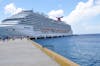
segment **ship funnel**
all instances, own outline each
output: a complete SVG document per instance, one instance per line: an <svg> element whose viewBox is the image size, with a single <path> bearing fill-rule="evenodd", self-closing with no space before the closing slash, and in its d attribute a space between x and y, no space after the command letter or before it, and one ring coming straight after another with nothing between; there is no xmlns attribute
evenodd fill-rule
<svg viewBox="0 0 100 66"><path fill-rule="evenodd" d="M62 16L60 17L56 17L58 21L62 22L61 21L63 20L60 19L64 17Z"/></svg>

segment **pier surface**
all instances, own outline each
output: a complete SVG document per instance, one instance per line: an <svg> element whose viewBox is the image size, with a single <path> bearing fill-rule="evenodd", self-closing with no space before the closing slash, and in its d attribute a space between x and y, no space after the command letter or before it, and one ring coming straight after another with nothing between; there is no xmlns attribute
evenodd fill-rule
<svg viewBox="0 0 100 66"><path fill-rule="evenodd" d="M16 40L10 40L0 41L0 66L61 66L59 64L50 57L47 55L42 51L38 48L34 46L33 46L32 42L30 42L26 39L21 39L23 40L19 39L14 39Z"/></svg>

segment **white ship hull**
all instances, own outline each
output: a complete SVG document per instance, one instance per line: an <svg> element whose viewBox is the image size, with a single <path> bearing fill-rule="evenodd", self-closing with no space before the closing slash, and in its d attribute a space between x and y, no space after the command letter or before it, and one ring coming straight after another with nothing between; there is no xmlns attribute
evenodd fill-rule
<svg viewBox="0 0 100 66"><path fill-rule="evenodd" d="M6 26L0 27L2 29L0 29L0 35L6 36L9 37L24 37L37 38L41 38L45 37L43 38L49 37L53 37L66 36L72 35L72 31L70 31L66 33L43 33L40 31L35 31L31 28L34 28L32 26L20 25L9 25L11 26L8 25ZM28 29L24 27L30 27ZM2 33L6 32L5 33L5 34ZM1 32L2 31L3 29L3 32Z"/></svg>

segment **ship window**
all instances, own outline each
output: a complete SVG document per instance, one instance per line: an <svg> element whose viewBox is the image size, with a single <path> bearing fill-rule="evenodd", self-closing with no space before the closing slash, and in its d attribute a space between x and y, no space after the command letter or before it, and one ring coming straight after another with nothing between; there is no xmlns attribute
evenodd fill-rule
<svg viewBox="0 0 100 66"><path fill-rule="evenodd" d="M31 27L25 27L23 28L29 29Z"/></svg>
<svg viewBox="0 0 100 66"><path fill-rule="evenodd" d="M11 29L14 31L15 31L15 29Z"/></svg>
<svg viewBox="0 0 100 66"><path fill-rule="evenodd" d="M15 31L15 29L7 29L7 31Z"/></svg>

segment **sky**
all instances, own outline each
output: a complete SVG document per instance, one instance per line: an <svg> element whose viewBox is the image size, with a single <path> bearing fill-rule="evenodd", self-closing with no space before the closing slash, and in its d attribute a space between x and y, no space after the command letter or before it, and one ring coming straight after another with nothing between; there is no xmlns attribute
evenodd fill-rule
<svg viewBox="0 0 100 66"><path fill-rule="evenodd" d="M63 16L62 21L63 21L67 24L71 25L72 29L74 34L91 34L100 33L100 0L0 0L0 22L2 22L2 20L10 16L18 13L22 11L23 10L33 10L34 12L45 13L43 14L48 15L49 18L54 19L56 20L56 16L57 17Z"/></svg>

